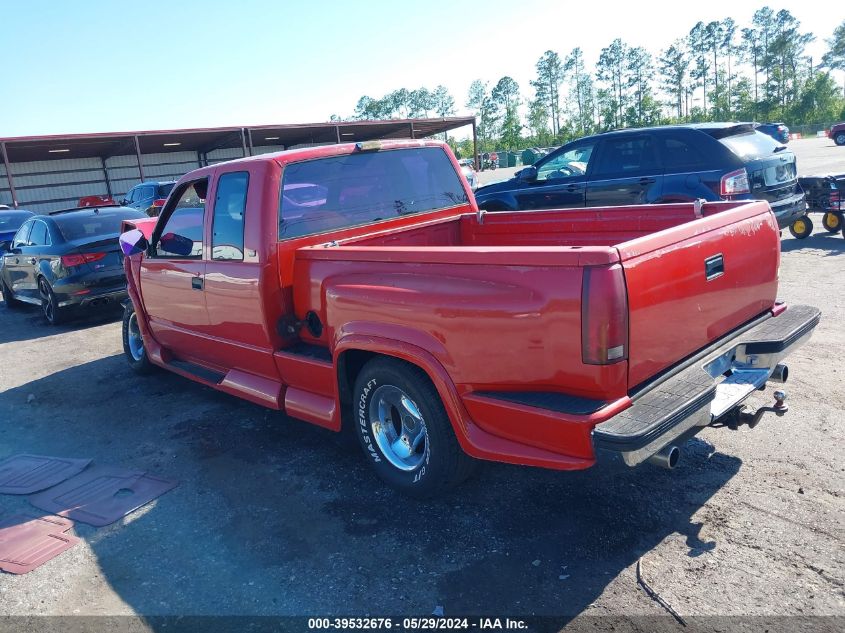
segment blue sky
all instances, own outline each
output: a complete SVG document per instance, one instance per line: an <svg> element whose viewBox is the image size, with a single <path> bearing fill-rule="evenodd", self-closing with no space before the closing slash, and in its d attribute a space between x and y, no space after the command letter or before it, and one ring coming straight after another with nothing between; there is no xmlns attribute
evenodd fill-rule
<svg viewBox="0 0 845 633"><path fill-rule="evenodd" d="M462 113L469 83L477 77L494 82L507 73L516 79L527 97L536 59L549 47L563 54L580 45L591 63L615 36L656 52L687 32L694 23L732 16L743 26L764 2L710 0L706 3L615 2L565 2L561 0L491 0L472 2L433 0L416 3L379 0L347 2L336 0L209 0L75 1L0 0L0 27L5 60L0 73L0 137L6 136L324 121L334 114L350 116L360 95L380 96L396 88L446 85ZM829 0L791 0L771 7L788 9L819 39L809 50L818 59L841 16L832 15Z"/></svg>

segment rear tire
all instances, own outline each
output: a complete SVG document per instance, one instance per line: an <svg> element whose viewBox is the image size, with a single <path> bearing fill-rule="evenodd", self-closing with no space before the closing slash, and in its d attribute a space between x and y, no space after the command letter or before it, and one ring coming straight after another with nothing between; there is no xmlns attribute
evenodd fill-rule
<svg viewBox="0 0 845 633"><path fill-rule="evenodd" d="M418 367L393 358L381 357L370 361L362 368L355 382L352 412L357 436L369 462L381 479L396 490L413 497L424 498L435 496L462 482L473 472L476 461L465 454L459 445L450 421L437 391L425 373Z"/></svg>
<svg viewBox="0 0 845 633"><path fill-rule="evenodd" d="M831 233L838 233L841 229L843 225L843 214L840 212L826 211L823 217L823 225L826 230Z"/></svg>
<svg viewBox="0 0 845 633"><path fill-rule="evenodd" d="M20 309L22 306L22 302L15 298L10 288L9 289L4 280L0 280L0 291L2 291L5 307L8 309Z"/></svg>
<svg viewBox="0 0 845 633"><path fill-rule="evenodd" d="M797 239L804 239L811 235L813 230L813 224L811 219L807 216L803 216L792 223L789 228L790 233Z"/></svg>
<svg viewBox="0 0 845 633"><path fill-rule="evenodd" d="M66 318L66 310L58 306L58 301L49 283L43 276L38 279L38 287L41 304L42 314L49 325L55 326L64 322Z"/></svg>
<svg viewBox="0 0 845 633"><path fill-rule="evenodd" d="M834 141L836 145L841 146L845 145L845 132L839 132L834 136Z"/></svg>
<svg viewBox="0 0 845 633"><path fill-rule="evenodd" d="M129 301L124 311L122 329L122 340L124 353L130 367L134 372L140 375L147 375L153 372L157 368L148 359L133 304Z"/></svg>

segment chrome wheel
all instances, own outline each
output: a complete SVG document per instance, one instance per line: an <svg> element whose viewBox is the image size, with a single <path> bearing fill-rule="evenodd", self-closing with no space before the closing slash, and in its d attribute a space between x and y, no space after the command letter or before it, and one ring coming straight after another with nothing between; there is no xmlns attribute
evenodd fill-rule
<svg viewBox="0 0 845 633"><path fill-rule="evenodd" d="M43 314L47 320L52 323L55 318L55 307L52 294L46 281L42 278L39 282L39 292Z"/></svg>
<svg viewBox="0 0 845 633"><path fill-rule="evenodd" d="M404 391L392 385L382 385L376 389L369 404L369 419L372 433L378 447L387 460L395 467L403 471L413 471L424 462L429 448L427 431L424 419L417 406Z"/></svg>
<svg viewBox="0 0 845 633"><path fill-rule="evenodd" d="M140 330L138 325L136 313L134 311L129 318L127 333L127 341L130 354L135 361L141 361L144 355L144 345Z"/></svg>

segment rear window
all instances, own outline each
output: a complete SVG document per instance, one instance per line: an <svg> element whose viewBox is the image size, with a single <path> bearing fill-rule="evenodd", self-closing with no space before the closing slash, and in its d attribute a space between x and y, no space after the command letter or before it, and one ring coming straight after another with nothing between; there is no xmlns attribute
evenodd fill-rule
<svg viewBox="0 0 845 633"><path fill-rule="evenodd" d="M365 224L386 219L465 204L469 201L461 181L446 153L439 147L418 148L357 153L289 164L285 167L280 198L279 237L285 239Z"/></svg>
<svg viewBox="0 0 845 633"><path fill-rule="evenodd" d="M763 133L755 131L750 132L728 136L719 139L719 141L730 149L735 155L744 160L753 160L773 155L776 148L783 146L769 136Z"/></svg>
<svg viewBox="0 0 845 633"><path fill-rule="evenodd" d="M121 224L124 219L149 217L142 213L126 210L121 213L75 213L64 216L58 215L53 217L63 237L68 241L90 237L115 235L120 233Z"/></svg>
<svg viewBox="0 0 845 633"><path fill-rule="evenodd" d="M167 198L167 197L174 187L175 183L169 183L167 184L159 185L157 189L157 198L162 199Z"/></svg>

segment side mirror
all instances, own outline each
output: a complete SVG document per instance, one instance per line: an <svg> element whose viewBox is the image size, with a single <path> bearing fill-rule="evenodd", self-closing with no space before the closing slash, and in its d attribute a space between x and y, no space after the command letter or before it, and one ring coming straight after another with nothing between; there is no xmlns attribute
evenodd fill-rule
<svg viewBox="0 0 845 633"><path fill-rule="evenodd" d="M148 241L141 231L137 229L133 229L120 235L119 239L119 243L122 251L125 256L132 256L146 251L149 245Z"/></svg>
<svg viewBox="0 0 845 633"><path fill-rule="evenodd" d="M7 240L3 240L5 241L0 241L0 252L7 252L11 250L11 241Z"/></svg>
<svg viewBox="0 0 845 633"><path fill-rule="evenodd" d="M517 178L524 181L535 181L538 175L536 167L532 166L528 166L516 173Z"/></svg>

